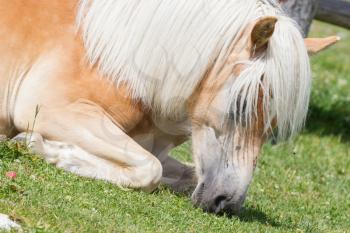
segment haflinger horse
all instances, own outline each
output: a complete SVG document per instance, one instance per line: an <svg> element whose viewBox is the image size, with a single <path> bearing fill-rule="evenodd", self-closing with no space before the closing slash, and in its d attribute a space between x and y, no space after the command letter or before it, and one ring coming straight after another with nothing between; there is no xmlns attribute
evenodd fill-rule
<svg viewBox="0 0 350 233"><path fill-rule="evenodd" d="M272 135L279 139L287 139L296 134L303 126L307 112L311 85L311 76L308 53L315 53L336 42L336 37L304 40L296 24L284 14L275 0L175 0L156 0L150 1L128 0L0 0L0 134L26 142L29 148L57 167L84 177L106 180L119 186L151 192L162 182L179 191L185 191L195 187L192 198L194 205L214 213L232 212L237 214L243 203L253 174L260 149L268 137ZM168 153L172 148L185 142L189 137L192 141L195 169L169 157Z"/></svg>

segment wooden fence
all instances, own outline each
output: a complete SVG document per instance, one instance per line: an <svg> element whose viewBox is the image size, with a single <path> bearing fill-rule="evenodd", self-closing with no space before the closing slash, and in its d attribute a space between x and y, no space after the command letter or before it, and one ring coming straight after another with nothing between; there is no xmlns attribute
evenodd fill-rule
<svg viewBox="0 0 350 233"><path fill-rule="evenodd" d="M319 0L319 4L318 9L316 16L316 19L329 23L340 26L345 28L350 29L350 1L338 0Z"/></svg>

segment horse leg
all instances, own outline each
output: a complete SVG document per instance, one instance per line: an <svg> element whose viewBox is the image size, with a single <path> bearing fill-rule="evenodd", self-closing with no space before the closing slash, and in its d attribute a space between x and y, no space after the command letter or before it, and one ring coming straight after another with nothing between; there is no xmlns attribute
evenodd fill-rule
<svg viewBox="0 0 350 233"><path fill-rule="evenodd" d="M194 167L189 166L185 165L173 158L169 157L168 157L166 161L163 161L162 166L163 164L163 169L168 171L163 175L162 179L162 183L167 185L168 186L173 190L176 192L190 194L193 192L197 185L197 178L196 176ZM174 171L180 175L174 176L172 175L175 173L169 173L169 171Z"/></svg>
<svg viewBox="0 0 350 233"><path fill-rule="evenodd" d="M169 156L169 151L181 143L174 139L174 137L167 135L159 135L155 137L154 146L152 152L161 162L163 167L163 171L162 182L168 186L176 192L185 193L191 193L195 188L197 184L197 180L194 167L186 165L175 159Z"/></svg>
<svg viewBox="0 0 350 233"><path fill-rule="evenodd" d="M48 141L44 142L44 148L43 153L58 166L68 171L72 171L82 176L95 177L102 179L111 181L117 185L130 188L141 189L145 191L153 191L158 185L162 175L162 166L158 159L144 149L134 141L119 128L100 107L92 103L79 101L66 107L52 110L42 109L37 117L34 131L44 136L44 138L61 143L56 143ZM25 124L21 125L25 116L19 116L22 120L15 126L23 131Z"/></svg>
<svg viewBox="0 0 350 233"><path fill-rule="evenodd" d="M27 145L29 150L33 153L41 156L49 163L56 165L56 167L63 169L67 171L84 177L104 180L120 185L121 183L126 184L129 177L124 177L125 175L120 169L116 169L116 164L110 161L103 159L91 154L77 146L66 143L65 142L51 141L43 139L41 135L37 133L22 133L13 138L13 140L22 142Z"/></svg>

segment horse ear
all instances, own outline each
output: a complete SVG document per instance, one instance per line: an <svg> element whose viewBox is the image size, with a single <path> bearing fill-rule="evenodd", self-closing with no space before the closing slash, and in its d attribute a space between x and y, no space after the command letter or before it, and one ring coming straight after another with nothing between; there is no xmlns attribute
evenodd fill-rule
<svg viewBox="0 0 350 233"><path fill-rule="evenodd" d="M269 17L264 17L259 20L258 21L255 25L252 31L251 35L252 49L255 51L260 49L267 45L268 42L274 32L276 23L277 23L277 18L275 17L267 16Z"/></svg>
<svg viewBox="0 0 350 233"><path fill-rule="evenodd" d="M340 40L340 37L336 36L330 36L332 37L322 38L308 38L304 40L308 51L309 55L313 55L318 53L336 43Z"/></svg>

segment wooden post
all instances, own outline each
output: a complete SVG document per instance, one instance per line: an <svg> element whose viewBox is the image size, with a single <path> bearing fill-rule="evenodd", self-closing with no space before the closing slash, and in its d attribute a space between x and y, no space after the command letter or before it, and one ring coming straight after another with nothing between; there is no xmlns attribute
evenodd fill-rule
<svg viewBox="0 0 350 233"><path fill-rule="evenodd" d="M303 31L305 36L307 36L311 24L314 17L318 20L333 24L339 26L350 29L350 1L340 0L279 0L287 14L297 21Z"/></svg>
<svg viewBox="0 0 350 233"><path fill-rule="evenodd" d="M312 21L316 14L319 1L317 0L281 0L280 2L282 3L282 7L286 12L286 13L294 19L300 25L305 37L308 34Z"/></svg>

